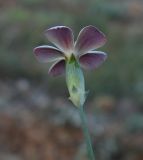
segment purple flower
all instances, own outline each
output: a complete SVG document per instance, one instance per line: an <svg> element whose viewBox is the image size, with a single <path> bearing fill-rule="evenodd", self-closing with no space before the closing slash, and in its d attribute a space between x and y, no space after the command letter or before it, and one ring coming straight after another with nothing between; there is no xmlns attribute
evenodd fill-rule
<svg viewBox="0 0 143 160"><path fill-rule="evenodd" d="M55 76L63 74L65 70L66 63L73 55L75 59L79 64L79 65L85 69L92 69L96 68L102 64L106 59L107 58L107 54L101 51L94 50L104 45L106 41L106 38L104 34L99 30L95 27L90 25L91 26L87 26L81 30L78 36L76 41L74 43L74 38L73 33L71 29L65 26L58 26L50 28L45 31L45 34L49 41L53 43L56 47L54 47L47 45L39 46L35 48L34 49L34 53L38 61L46 63L47 62L56 62L50 67L49 71L49 74Z"/></svg>

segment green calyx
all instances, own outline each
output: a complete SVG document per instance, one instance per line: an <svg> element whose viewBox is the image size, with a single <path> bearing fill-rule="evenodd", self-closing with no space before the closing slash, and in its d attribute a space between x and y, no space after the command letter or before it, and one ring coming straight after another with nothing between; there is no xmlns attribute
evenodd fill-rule
<svg viewBox="0 0 143 160"><path fill-rule="evenodd" d="M66 66L66 81L68 89L70 95L69 99L73 102L74 105L78 107L83 106L84 103L86 98L85 85L83 73L79 65L79 64L74 55L72 55L68 61L67 59Z"/></svg>

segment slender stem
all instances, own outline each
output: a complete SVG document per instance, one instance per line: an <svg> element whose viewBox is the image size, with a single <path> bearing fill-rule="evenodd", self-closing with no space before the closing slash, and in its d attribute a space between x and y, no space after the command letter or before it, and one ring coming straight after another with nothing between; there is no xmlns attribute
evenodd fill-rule
<svg viewBox="0 0 143 160"><path fill-rule="evenodd" d="M80 108L79 106L79 111L81 119L82 127L85 140L87 149L87 152L90 160L95 160L94 154L91 142L91 140L88 128L86 116L85 115L83 106L81 106Z"/></svg>

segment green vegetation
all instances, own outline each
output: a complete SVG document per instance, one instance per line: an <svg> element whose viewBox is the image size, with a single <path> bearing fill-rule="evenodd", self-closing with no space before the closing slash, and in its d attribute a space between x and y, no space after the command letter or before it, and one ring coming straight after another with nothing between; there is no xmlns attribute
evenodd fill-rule
<svg viewBox="0 0 143 160"><path fill-rule="evenodd" d="M98 94L111 94L117 96L132 96L140 98L143 93L142 86L143 88L143 76L142 72L143 64L142 54L143 46L143 34L142 30L143 26L142 18L139 9L135 12L136 7L127 4L118 4L118 1L114 1L114 4L111 0L107 3L105 0L97 1L91 0L87 2L82 0L75 1L65 0L54 1L34 0L20 0L16 2L5 1L0 6L0 72L1 78L5 77L15 77L26 76L40 79L47 74L47 65L42 65L36 62L36 61L33 57L32 51L35 46L48 43L42 34L45 29L57 25L66 25L74 29L77 34L82 27L90 24L99 27L107 36L108 42L102 50L107 52L109 55L108 59L104 65L99 70L88 73L88 83L89 89L93 87ZM55 85L52 78L47 77L52 86ZM63 84L56 86L62 86ZM43 69L41 69L41 65Z"/></svg>

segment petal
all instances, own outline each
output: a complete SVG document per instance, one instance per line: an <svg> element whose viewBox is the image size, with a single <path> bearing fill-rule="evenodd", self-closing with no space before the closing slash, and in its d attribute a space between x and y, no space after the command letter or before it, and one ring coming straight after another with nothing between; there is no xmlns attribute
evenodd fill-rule
<svg viewBox="0 0 143 160"><path fill-rule="evenodd" d="M106 41L105 35L95 27L93 26L88 26L84 28L80 31L80 32L78 36L77 40L75 44L75 51L78 55L79 54L87 53L88 51L96 49L104 45Z"/></svg>
<svg viewBox="0 0 143 160"><path fill-rule="evenodd" d="M57 26L46 30L45 33L45 34L49 41L50 41L56 46L60 49L65 52L72 52L73 48L74 41L73 38L73 34L71 29L65 26Z"/></svg>
<svg viewBox="0 0 143 160"><path fill-rule="evenodd" d="M63 74L65 71L65 60L61 60L53 64L49 70L49 74L53 76L57 76Z"/></svg>
<svg viewBox="0 0 143 160"><path fill-rule="evenodd" d="M107 54L103 52L99 51L91 51L87 53L80 56L79 61L81 66L86 69L93 69L98 67L106 60L107 56Z"/></svg>
<svg viewBox="0 0 143 160"><path fill-rule="evenodd" d="M33 49L35 50L33 50L36 57L38 61L46 63L46 62L50 62L54 61L58 59L62 59L64 58L63 53L56 48L51 46L43 45L44 46L40 46Z"/></svg>

